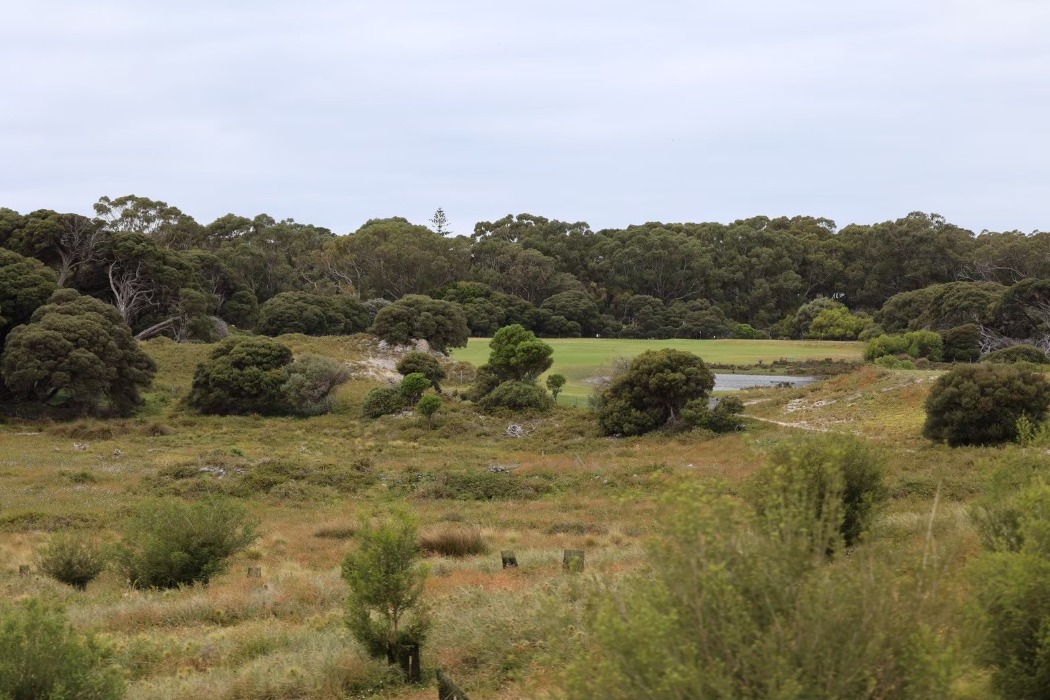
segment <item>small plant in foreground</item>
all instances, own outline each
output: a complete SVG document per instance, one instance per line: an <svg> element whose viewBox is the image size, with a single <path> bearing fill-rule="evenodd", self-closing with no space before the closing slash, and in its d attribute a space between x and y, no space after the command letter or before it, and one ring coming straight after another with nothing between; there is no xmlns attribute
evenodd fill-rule
<svg viewBox="0 0 1050 700"><path fill-rule="evenodd" d="M149 501L141 506L126 527L122 542L116 549L116 564L134 586L140 588L171 588L199 583L206 584L211 578L224 570L229 557L245 549L257 539L256 522L239 503L220 498L210 498L187 505L174 499Z"/></svg>
<svg viewBox="0 0 1050 700"><path fill-rule="evenodd" d="M416 405L416 411L421 415L427 419L427 424L429 429L433 429L433 417L442 408L442 402L441 398L435 395L428 395L423 397Z"/></svg>
<svg viewBox="0 0 1050 700"><path fill-rule="evenodd" d="M111 654L94 635L77 633L60 613L35 599L19 605L0 604L0 698L15 700L114 700L124 697L124 684L119 670L110 663Z"/></svg>
<svg viewBox="0 0 1050 700"><path fill-rule="evenodd" d="M85 591L87 584L96 578L105 568L105 561L100 548L94 543L79 535L57 534L52 536L39 553L38 562L39 569L52 578Z"/></svg>
<svg viewBox="0 0 1050 700"><path fill-rule="evenodd" d="M408 512L398 511L390 518L377 524L364 521L358 533L359 548L345 557L341 573L349 586L346 622L354 638L374 657L386 657L389 662L404 666L409 646L422 644L430 625L422 596L428 568L420 562L419 536L417 520Z"/></svg>

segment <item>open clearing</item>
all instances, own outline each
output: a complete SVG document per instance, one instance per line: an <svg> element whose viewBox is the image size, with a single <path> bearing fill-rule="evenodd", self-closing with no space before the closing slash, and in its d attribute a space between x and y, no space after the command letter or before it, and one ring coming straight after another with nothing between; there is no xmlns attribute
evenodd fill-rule
<svg viewBox="0 0 1050 700"><path fill-rule="evenodd" d="M904 559L920 551L930 528L931 499L941 493L933 530L943 551L975 552L974 535L963 513L999 451L935 446L921 438L922 403L935 373L886 370L869 366L804 388L745 390L746 414L755 417L746 432L715 436L699 432L618 439L601 437L589 412L561 406L549 415L533 419L481 416L450 396L432 431L414 414L360 420L361 398L382 380L359 373L339 390L334 414L305 419L199 416L181 407L197 363L211 348L156 340L144 344L161 369L142 416L130 420L0 424L0 597L36 596L63 604L75 625L102 630L129 676L129 698L310 699L369 697L402 700L433 697L434 689L385 684L342 624L346 585L339 579L339 561L355 546L354 529L362 516L398 503L418 513L425 534L452 528L479 528L489 553L459 559L432 555L426 597L434 613L434 629L422 652L426 670L441 666L476 699L551 698L574 643L588 592L644 565L645 544L659 528L662 497L677 486L700 481L735 494L769 449L802 429L852 432L871 440L887 452L892 500L872 535ZM210 493L232 493L261 519L262 539L210 585L173 591L131 591L110 571L81 593L37 575L18 576L51 531L74 528L110 542L133 507L151 496L197 497ZM786 357L857 357L856 344L697 340L676 346L697 349L715 362ZM665 345L661 341L555 341L557 369L584 376L617 355ZM292 348L361 364L376 345L361 338L282 337ZM586 573L576 578L561 572L561 555L565 548L586 550ZM952 560L943 577L946 591L962 585L963 565ZM984 680L967 678L956 697L983 698ZM514 549L521 569L503 571L499 554ZM523 424L523 438L507 436L510 419ZM246 578L247 566L261 566L262 578ZM486 343L482 339L470 347L482 361Z"/></svg>
<svg viewBox="0 0 1050 700"><path fill-rule="evenodd" d="M693 340L685 339L651 340L568 338L566 339L543 339L554 348L554 364L550 372L563 374L568 381L561 394L560 401L571 405L584 405L593 388L587 380L603 375L617 358L631 358L644 351L671 348L695 353L711 364L747 366L766 364L779 360L798 361L827 359L861 361L864 343L825 341L742 340ZM471 338L466 348L458 348L451 354L455 359L479 366L488 360L490 338Z"/></svg>

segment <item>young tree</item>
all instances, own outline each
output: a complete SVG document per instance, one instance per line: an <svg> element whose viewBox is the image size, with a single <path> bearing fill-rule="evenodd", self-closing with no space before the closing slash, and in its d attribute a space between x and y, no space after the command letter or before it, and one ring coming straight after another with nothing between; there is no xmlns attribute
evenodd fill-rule
<svg viewBox="0 0 1050 700"><path fill-rule="evenodd" d="M410 373L403 378L400 385L400 389L406 403L410 406L415 406L420 400L424 392L433 385L431 382L423 373Z"/></svg>
<svg viewBox="0 0 1050 700"><path fill-rule="evenodd" d="M434 214L430 221L433 231L439 235L444 236L451 233L448 220L443 208L439 207Z"/></svg>
<svg viewBox="0 0 1050 700"><path fill-rule="evenodd" d="M553 364L553 348L548 344L536 338L535 334L516 324L500 329L491 340L489 361L485 366L501 381L534 381Z"/></svg>
<svg viewBox="0 0 1050 700"><path fill-rule="evenodd" d="M396 370L404 376L415 373L420 373L430 380L436 392L441 393L440 381L446 378L446 372L436 358L427 353L413 351L406 354L396 365Z"/></svg>
<svg viewBox="0 0 1050 700"><path fill-rule="evenodd" d="M551 393L555 401L556 401L559 394L566 383L566 378L560 374L550 374L546 380L546 386Z"/></svg>
<svg viewBox="0 0 1050 700"><path fill-rule="evenodd" d="M416 405L416 411L421 415L427 419L427 424L429 429L433 429L433 417L442 408L442 401L440 397L434 394L423 396Z"/></svg>
<svg viewBox="0 0 1050 700"><path fill-rule="evenodd" d="M385 657L391 663L405 664L408 647L421 644L425 640L430 624L422 597L428 572L426 566L420 563L418 520L406 511L399 511L376 525L366 519L357 535L359 547L344 558L341 574L349 586L346 622L352 635L374 657Z"/></svg>

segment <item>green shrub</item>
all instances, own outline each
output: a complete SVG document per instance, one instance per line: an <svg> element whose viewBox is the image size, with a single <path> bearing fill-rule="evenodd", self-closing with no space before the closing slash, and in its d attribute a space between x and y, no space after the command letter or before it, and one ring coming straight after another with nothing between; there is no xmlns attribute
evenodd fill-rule
<svg viewBox="0 0 1050 700"><path fill-rule="evenodd" d="M904 360L892 355L885 355L877 358L874 362L875 365L889 369L912 370L916 369L916 364L909 360Z"/></svg>
<svg viewBox="0 0 1050 700"><path fill-rule="evenodd" d="M940 334L930 331L914 331L900 335L882 335L870 340L865 349L864 358L868 361L873 361L880 357L891 355L901 355L906 354L914 358L924 358L937 362L943 360L943 340Z"/></svg>
<svg viewBox="0 0 1050 700"><path fill-rule="evenodd" d="M1034 483L1050 479L1050 459L1042 451L1011 449L1005 452L1000 464L991 474L981 490L981 495L971 505L968 511L971 520L984 548L993 551L1019 552L1024 544L1023 523L1026 515L1022 495Z"/></svg>
<svg viewBox="0 0 1050 700"><path fill-rule="evenodd" d="M1050 364L1050 358L1041 350L1031 345L1026 345L1022 344L1000 349L989 353L981 359L985 362L998 363L1002 364L1024 362L1041 365Z"/></svg>
<svg viewBox="0 0 1050 700"><path fill-rule="evenodd" d="M116 700L124 696L124 685L121 673L111 662L112 654L94 635L75 632L60 612L36 600L31 600L18 605L0 602L0 697L12 700Z"/></svg>
<svg viewBox="0 0 1050 700"><path fill-rule="evenodd" d="M414 406L421 399L424 392L433 385L431 380L421 373L411 373L403 377L400 386L400 391L406 403L410 406Z"/></svg>
<svg viewBox="0 0 1050 700"><path fill-rule="evenodd" d="M485 470L475 471L443 471L420 483L415 491L415 495L422 498L484 501L505 500L528 500L537 498L551 491L552 487L548 482L535 478L528 478L505 472L492 472Z"/></svg>
<svg viewBox="0 0 1050 700"><path fill-rule="evenodd" d="M280 343L264 337L239 336L227 339L211 353L209 361L201 364L196 368L188 401L189 405L204 413L225 415L258 413L264 415L285 413L288 409L285 393L285 385L289 378L287 367L292 361L292 350Z"/></svg>
<svg viewBox="0 0 1050 700"><path fill-rule="evenodd" d="M365 520L357 533L358 549L346 555L342 565L342 576L349 586L346 621L352 635L374 657L386 656L391 663L399 662L402 645L407 643L420 644L425 640L430 624L422 598L428 569L419 562L420 553L417 520L406 512L396 512L393 517L377 524Z"/></svg>
<svg viewBox="0 0 1050 700"><path fill-rule="evenodd" d="M369 391L364 400L362 411L364 416L373 419L383 416L397 413L404 409L405 405L404 397L400 389L389 387L377 387Z"/></svg>
<svg viewBox="0 0 1050 700"><path fill-rule="evenodd" d="M768 336L761 331L754 328L749 324L743 323L738 323L733 326L733 337L737 339L760 339Z"/></svg>
<svg viewBox="0 0 1050 700"><path fill-rule="evenodd" d="M443 404L441 398L436 395L431 394L423 397L416 405L416 412L427 419L428 429L433 429L433 417L441 408Z"/></svg>
<svg viewBox="0 0 1050 700"><path fill-rule="evenodd" d="M256 522L240 504L215 497L211 497L189 504L169 499L148 501L140 506L125 527L122 541L115 551L116 565L134 586L140 588L171 588L199 583L204 584L226 568L228 558L245 549L257 539Z"/></svg>
<svg viewBox="0 0 1050 700"><path fill-rule="evenodd" d="M811 517L816 521L827 520L837 529L837 535L847 547L854 545L869 527L888 494L885 484L885 466L883 458L867 443L857 438L840 435L815 435L789 440L779 444L771 451L768 464L757 472L749 487L750 499L760 514L775 513L782 507L783 494L793 489L814 511ZM836 549L836 542L829 540L828 549Z"/></svg>
<svg viewBox="0 0 1050 700"><path fill-rule="evenodd" d="M822 551L813 552L806 537L784 537L785 529L768 519L754 520L735 500L696 490L677 493L671 509L658 518L665 532L651 544L647 570L599 592L578 645L582 651L568 672L568 699L699 698L841 700L845 698L880 698L884 700L921 700L950 697L954 670L941 639L929 630L937 625L928 605L931 578L921 577L923 586L900 578L891 562L883 563L862 552L829 564ZM803 511L786 517L802 530L821 531L823 527Z"/></svg>
<svg viewBox="0 0 1050 700"><path fill-rule="evenodd" d="M511 381L502 382L478 402L479 407L485 411L509 410L515 412L544 412L550 410L552 402L546 391L534 382L528 381Z"/></svg>
<svg viewBox="0 0 1050 700"><path fill-rule="evenodd" d="M944 349L944 360L950 362L976 362L980 357L980 349L979 345L981 336L979 326L971 323L952 328L942 333Z"/></svg>
<svg viewBox="0 0 1050 700"><path fill-rule="evenodd" d="M38 554L39 569L52 578L82 590L104 570L105 562L100 547L93 541L81 535L56 534L51 537Z"/></svg>
<svg viewBox="0 0 1050 700"><path fill-rule="evenodd" d="M447 377L446 371L435 357L427 353L413 351L408 353L397 363L396 370L404 376L416 373L420 373L430 380L435 390L441 394L440 382Z"/></svg>
<svg viewBox="0 0 1050 700"><path fill-rule="evenodd" d="M736 396L727 396L719 399L715 407L711 408L707 398L691 401L682 412L683 421L696 428L704 429L717 433L723 433L738 430L742 427L743 422L739 415L743 410L744 406L742 401Z"/></svg>
<svg viewBox="0 0 1050 700"><path fill-rule="evenodd" d="M607 434L637 435L652 431L677 420L688 402L705 400L714 385L714 377L700 357L688 352L671 349L643 352L632 360L626 371L616 376L602 394L597 408L600 427Z"/></svg>
<svg viewBox="0 0 1050 700"><path fill-rule="evenodd" d="M396 345L403 345L418 339L426 340L434 350L445 352L450 348L466 346L469 335L469 328L462 308L457 304L420 295L409 294L379 310L374 319L370 332L386 342Z"/></svg>
<svg viewBox="0 0 1050 700"><path fill-rule="evenodd" d="M926 419L922 433L929 439L946 442L953 446L967 444L991 444L1011 441L1017 437L1017 421L1023 414L1036 423L1043 423L1050 400L1050 385L1042 374L1023 364L1007 364L979 363L974 365L959 366L938 378L926 400Z"/></svg>
<svg viewBox="0 0 1050 700"><path fill-rule="evenodd" d="M554 400L556 401L559 394L567 381L566 377L560 374L550 374L546 380L546 387L551 393Z"/></svg>
<svg viewBox="0 0 1050 700"><path fill-rule="evenodd" d="M309 354L304 354L295 360L288 368L288 378L281 389L286 404L293 413L306 416L322 415L330 412L332 408L332 393L350 378L350 373L346 366L328 357Z"/></svg>

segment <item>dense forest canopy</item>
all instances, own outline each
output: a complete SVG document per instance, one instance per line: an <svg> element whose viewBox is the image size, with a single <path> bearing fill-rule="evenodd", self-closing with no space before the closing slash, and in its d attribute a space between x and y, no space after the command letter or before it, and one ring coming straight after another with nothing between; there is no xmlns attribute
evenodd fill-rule
<svg viewBox="0 0 1050 700"><path fill-rule="evenodd" d="M970 323L981 325L989 336L1032 338L1046 332L1050 308L1050 232L970 232L934 214L914 212L894 221L839 227L827 218L759 216L727 223L647 223L593 232L586 222L563 222L525 213L475 225L471 236L448 234L448 219L434 217L431 229L400 218L374 219L347 235L288 219L228 214L206 224L164 202L130 195L99 198L94 217L44 210L23 213L0 208L0 246L25 258L34 258L54 271L57 284L111 303L137 335L211 340L223 323L272 334L302 330L302 322L282 326L274 304L296 297L302 304L324 306L317 313L353 321L316 324L326 332L360 330L387 303L409 295L425 295L461 306L472 335L488 335L515 322L543 336L599 335L629 337L855 337L870 326L893 332L926 328L938 330ZM13 290L0 290L0 298L12 298Z"/></svg>

